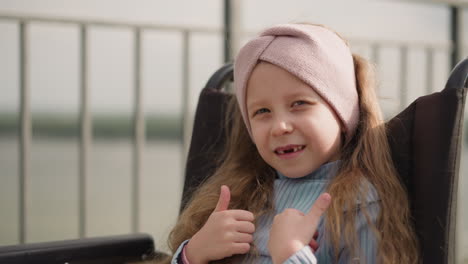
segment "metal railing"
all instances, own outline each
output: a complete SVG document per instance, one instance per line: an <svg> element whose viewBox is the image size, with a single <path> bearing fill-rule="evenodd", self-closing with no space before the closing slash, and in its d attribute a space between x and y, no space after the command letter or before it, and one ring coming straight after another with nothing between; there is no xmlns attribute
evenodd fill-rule
<svg viewBox="0 0 468 264"><path fill-rule="evenodd" d="M80 129L78 202L79 214L79 236L84 237L87 233L86 215L87 211L87 185L89 174L89 154L93 139L92 134L93 127L89 104L90 94L88 82L89 68L89 42L88 37L89 29L96 26L114 28L127 28L133 32L134 47L133 54L134 81L133 86L134 99L133 106L133 140L131 202L132 210L131 229L134 233L139 231L140 201L139 195L140 188L141 164L145 142L145 124L142 100L144 95L141 86L143 68L142 61L142 36L150 30L180 32L182 36L182 119L181 123L183 133L182 144L183 152L186 148L189 136L190 108L188 110L190 90L190 41L192 35L198 33L219 35L223 33L221 29L198 27L185 27L112 21L33 16L0 13L0 21L12 21L19 24L19 63L20 110L19 179L19 243L27 242L26 223L28 216L28 192L30 181L29 156L32 134L32 125L30 109L29 56L29 36L28 29L30 24L40 22L75 25L79 27L80 77ZM400 56L399 74L400 80L400 109L407 104L408 73L408 49L417 47L426 51L426 89L428 93L434 90L432 78L434 71L433 64L435 51L450 52L450 45L435 45L427 43L413 43L389 41L355 40L351 42L361 43L370 48L370 57L377 65L380 61L379 55L382 48L390 46L398 47Z"/></svg>
<svg viewBox="0 0 468 264"><path fill-rule="evenodd" d="M133 52L134 76L133 90L134 95L133 112L133 160L131 193L132 217L131 223L133 232L139 232L140 201L139 196L141 169L141 163L145 141L145 123L142 104L143 92L141 88L142 70L142 37L146 31L156 30L178 32L182 33L182 62L183 68L182 77L182 119L181 124L183 132L182 145L182 152L186 149L189 136L189 111L188 107L190 99L189 75L190 41L192 35L198 33L220 35L222 30L213 28L172 26L153 24L146 24L115 21L108 21L51 17L32 16L13 14L0 14L0 21L12 21L19 24L19 43L20 47L18 56L19 60L20 112L20 120L19 189L19 243L27 242L26 225L28 214L28 187L30 181L29 156L32 134L32 125L30 107L29 61L29 40L28 28L31 23L41 22L74 25L79 26L80 78L80 126L79 169L79 206L79 236L83 238L86 234L87 190L87 183L89 172L89 153L92 142L92 124L89 103L89 88L88 84L89 54L88 32L90 28L97 26L103 27L126 28L133 31L134 48Z"/></svg>
<svg viewBox="0 0 468 264"><path fill-rule="evenodd" d="M380 58L380 51L384 48L390 48L397 49L399 56L398 75L399 79L398 92L399 109L404 109L408 104L408 86L409 54L410 50L422 50L425 54L425 81L424 85L426 94L433 92L435 88L433 79L434 75L434 59L436 52L444 52L448 55L452 49L452 45L448 43L434 43L411 41L378 40L355 40L354 43L362 44L366 44L371 48L370 59L377 67L382 62ZM450 69L447 69L448 74ZM452 67L449 64L448 67Z"/></svg>

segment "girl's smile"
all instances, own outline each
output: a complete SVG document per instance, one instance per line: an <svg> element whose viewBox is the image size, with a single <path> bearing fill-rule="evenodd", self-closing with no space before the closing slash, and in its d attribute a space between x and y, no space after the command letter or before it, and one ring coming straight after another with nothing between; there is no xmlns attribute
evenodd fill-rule
<svg viewBox="0 0 468 264"><path fill-rule="evenodd" d="M284 159L291 159L295 158L304 152L304 150L306 146L304 145L285 145L287 146L279 147L274 150L275 154L277 154L279 158Z"/></svg>

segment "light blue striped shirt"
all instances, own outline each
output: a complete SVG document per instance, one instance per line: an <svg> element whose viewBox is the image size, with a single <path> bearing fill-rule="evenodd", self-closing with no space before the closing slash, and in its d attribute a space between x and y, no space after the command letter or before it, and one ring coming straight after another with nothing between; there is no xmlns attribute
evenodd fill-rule
<svg viewBox="0 0 468 264"><path fill-rule="evenodd" d="M254 234L254 242L260 256L247 254L241 262L248 263L271 264L272 262L267 246L271 227L274 215L278 214L288 208L294 208L305 213L309 211L312 205L321 193L325 192L326 188L330 181L336 174L339 167L340 161L335 161L323 165L312 173L304 177L294 179L288 178L278 173L278 179L275 180L274 187L274 213L262 216L258 220L256 224L256 230ZM364 263L371 264L376 263L377 249L376 237L368 225L366 218L362 212L358 210L356 222L356 231L360 245L360 251L359 258L352 255L348 248L341 246L338 259L334 259L335 254L324 230L324 222L322 218L318 227L319 235L317 239L319 247L314 254L308 245L289 258L285 263L290 264L295 264L300 263L309 264L320 263L318 264L331 263L345 264L352 263ZM369 191L366 202L367 210L371 221L375 223L379 212L379 201L375 189L366 181ZM174 263L181 250L184 246L181 246L174 256ZM355 201L358 205L362 201Z"/></svg>

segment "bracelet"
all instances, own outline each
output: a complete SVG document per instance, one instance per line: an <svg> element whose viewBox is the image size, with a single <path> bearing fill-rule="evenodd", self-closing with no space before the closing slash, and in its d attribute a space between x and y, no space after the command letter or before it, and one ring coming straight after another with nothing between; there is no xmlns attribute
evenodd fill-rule
<svg viewBox="0 0 468 264"><path fill-rule="evenodd" d="M183 264L190 264L186 256L186 245L184 245L184 247L182 251L182 260Z"/></svg>

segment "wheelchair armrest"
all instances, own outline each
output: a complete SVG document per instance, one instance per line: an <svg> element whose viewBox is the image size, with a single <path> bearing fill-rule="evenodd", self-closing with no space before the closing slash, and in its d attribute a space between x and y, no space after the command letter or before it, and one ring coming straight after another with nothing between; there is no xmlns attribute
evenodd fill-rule
<svg viewBox="0 0 468 264"><path fill-rule="evenodd" d="M0 263L18 264L23 263L33 264L38 263L71 263L79 263L83 264L102 263L107 264L114 263L124 263L151 259L165 253L156 253L154 249L155 247L152 236L145 234L132 234L130 235L124 235L101 237L38 243L24 244L0 247Z"/></svg>

